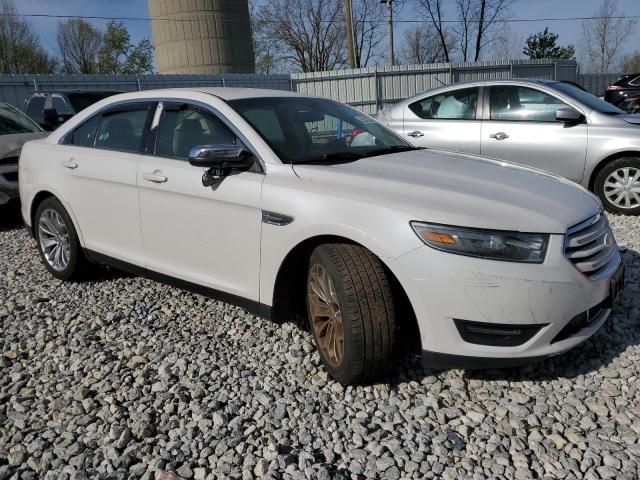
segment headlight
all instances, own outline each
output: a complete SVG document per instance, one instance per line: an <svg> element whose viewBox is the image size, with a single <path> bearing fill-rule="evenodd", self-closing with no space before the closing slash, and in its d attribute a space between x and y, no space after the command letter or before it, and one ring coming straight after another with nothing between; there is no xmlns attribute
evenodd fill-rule
<svg viewBox="0 0 640 480"><path fill-rule="evenodd" d="M412 222L411 225L419 237L428 245L436 249L457 254L496 260L517 262L536 263L542 263L545 257L549 236L544 234L537 234L492 230L477 229Z"/></svg>

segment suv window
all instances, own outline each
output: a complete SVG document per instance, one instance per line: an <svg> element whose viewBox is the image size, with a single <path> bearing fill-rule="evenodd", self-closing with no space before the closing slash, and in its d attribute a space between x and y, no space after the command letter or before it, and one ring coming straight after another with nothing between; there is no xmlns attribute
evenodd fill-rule
<svg viewBox="0 0 640 480"><path fill-rule="evenodd" d="M553 96L532 88L515 86L495 86L490 88L490 120L513 121L555 122L557 110L567 106L565 103Z"/></svg>
<svg viewBox="0 0 640 480"><path fill-rule="evenodd" d="M221 120L211 113L195 106L183 104L164 104L159 124L155 149L155 155L170 158L187 159L192 148L198 145L237 144L237 137Z"/></svg>
<svg viewBox="0 0 640 480"><path fill-rule="evenodd" d="M26 110L26 114L35 121L39 123L43 123L44 119L43 115L45 102L45 97L40 95L32 97L28 102Z"/></svg>
<svg viewBox="0 0 640 480"><path fill-rule="evenodd" d="M113 110L103 113L100 123L98 127L95 142L95 147L97 148L117 150L131 152L137 152L141 151L141 147L145 124L148 116L149 104L143 103L141 104L131 105L124 109Z"/></svg>
<svg viewBox="0 0 640 480"><path fill-rule="evenodd" d="M420 118L427 119L455 119L476 120L476 109L478 97L478 88L475 87L447 92L423 99L409 105L409 109Z"/></svg>
<svg viewBox="0 0 640 480"><path fill-rule="evenodd" d="M51 99L51 103L52 107L57 111L57 113L62 115L67 114L73 114L69 107L65 101L61 96L54 95Z"/></svg>

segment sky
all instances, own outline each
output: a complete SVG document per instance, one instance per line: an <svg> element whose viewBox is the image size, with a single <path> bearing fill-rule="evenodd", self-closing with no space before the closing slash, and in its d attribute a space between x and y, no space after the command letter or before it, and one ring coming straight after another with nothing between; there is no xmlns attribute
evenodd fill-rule
<svg viewBox="0 0 640 480"><path fill-rule="evenodd" d="M147 0L13 0L20 14L34 14L43 13L47 14L131 17L148 17ZM595 13L602 0L515 0L511 16L517 18L560 18L589 16ZM569 21L509 23L514 37L523 41L529 34L542 31L547 25L552 32L560 33L559 44L574 44L580 56L582 21ZM52 52L56 52L56 34L58 19L52 18L31 18L26 18L33 26L44 46ZM401 21L396 23L395 32L396 39L402 39L402 30L413 24L400 22L404 19L416 19L415 0L407 0L407 3L396 19ZM149 21L132 21L124 21L130 32L133 43L145 37L151 38L151 26ZM624 54L640 49L640 17L634 32L623 46ZM620 11L627 15L640 15L640 0L618 0ZM97 26L104 28L107 20L90 20ZM452 10L454 0L444 0L446 6ZM453 11L445 17L453 18ZM259 3L268 0L253 0Z"/></svg>

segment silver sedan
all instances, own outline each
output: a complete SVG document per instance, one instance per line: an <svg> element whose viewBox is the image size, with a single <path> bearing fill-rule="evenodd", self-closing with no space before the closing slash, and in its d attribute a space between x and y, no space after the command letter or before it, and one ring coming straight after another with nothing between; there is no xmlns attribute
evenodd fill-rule
<svg viewBox="0 0 640 480"><path fill-rule="evenodd" d="M512 80L482 81L451 85L425 92L400 102L382 111L378 118L416 145L481 155L526 165L557 174L580 184L597 194L607 209L612 212L635 215L640 214L640 115L628 114L614 106L568 83L544 80Z"/></svg>

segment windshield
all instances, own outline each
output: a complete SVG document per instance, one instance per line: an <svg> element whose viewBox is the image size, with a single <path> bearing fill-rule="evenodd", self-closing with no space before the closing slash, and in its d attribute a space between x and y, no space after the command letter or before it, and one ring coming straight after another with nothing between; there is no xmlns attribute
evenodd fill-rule
<svg viewBox="0 0 640 480"><path fill-rule="evenodd" d="M76 113L103 99L114 95L119 92L84 92L82 93L72 93L68 94L68 98L74 109Z"/></svg>
<svg viewBox="0 0 640 480"><path fill-rule="evenodd" d="M298 163L328 160L353 160L377 154L413 149L410 145L397 135L373 119L352 108L331 100L299 97L276 97L234 100L229 103L263 138L284 163Z"/></svg>
<svg viewBox="0 0 640 480"><path fill-rule="evenodd" d="M607 114L621 114L626 113L613 105L593 95L570 84L557 82L552 84L553 88L571 97L590 108L599 112Z"/></svg>
<svg viewBox="0 0 640 480"><path fill-rule="evenodd" d="M41 132L42 130L38 125L18 110L10 105L6 104L0 106L0 135L5 135Z"/></svg>

